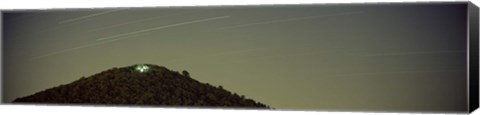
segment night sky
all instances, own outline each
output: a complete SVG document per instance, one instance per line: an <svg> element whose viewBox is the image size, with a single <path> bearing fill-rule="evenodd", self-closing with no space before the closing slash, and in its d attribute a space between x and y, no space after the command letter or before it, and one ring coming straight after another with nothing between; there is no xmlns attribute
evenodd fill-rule
<svg viewBox="0 0 480 115"><path fill-rule="evenodd" d="M3 11L3 102L10 102L16 98L26 96L62 84L67 84L84 76L88 76L115 67L120 67L143 63L160 65L176 71L188 70L194 79L216 85L279 109L294 110L313 110L394 111L463 111L467 109L466 63L466 3L453 4L412 4L318 5L232 6L198 7L119 8L108 9L33 10Z"/></svg>

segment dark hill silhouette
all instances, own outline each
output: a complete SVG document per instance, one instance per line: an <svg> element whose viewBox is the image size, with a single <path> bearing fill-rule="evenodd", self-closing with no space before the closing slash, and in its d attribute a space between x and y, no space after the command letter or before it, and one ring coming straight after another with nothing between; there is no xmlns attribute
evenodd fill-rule
<svg viewBox="0 0 480 115"><path fill-rule="evenodd" d="M135 65L119 68L115 68L87 77L83 77L71 83L54 87L28 96L15 99L13 102L18 103L44 103L67 104L104 104L127 105L156 105L179 106L202 107L230 107L253 108L271 108L264 104L245 98L245 96L236 94L226 90L221 86L216 87L207 83L203 83L191 78L187 71L183 71L181 75L179 72L169 70L164 67L148 64L142 64L140 65Z"/></svg>

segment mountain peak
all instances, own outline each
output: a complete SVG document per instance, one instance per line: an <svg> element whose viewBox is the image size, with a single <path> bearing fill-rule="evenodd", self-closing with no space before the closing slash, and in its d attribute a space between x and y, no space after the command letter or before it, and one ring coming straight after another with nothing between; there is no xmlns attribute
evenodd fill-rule
<svg viewBox="0 0 480 115"><path fill-rule="evenodd" d="M235 107L258 108L271 108L264 104L245 98L245 96L230 92L221 86L213 86L207 83L203 83L191 78L189 73L185 70L181 73L170 70L165 67L152 64L137 64L129 66L109 69L88 77L83 77L68 84L58 86L41 91L29 96L18 98L13 101L15 103L45 103L68 104L103 104L126 105L149 105L170 106L209 107Z"/></svg>

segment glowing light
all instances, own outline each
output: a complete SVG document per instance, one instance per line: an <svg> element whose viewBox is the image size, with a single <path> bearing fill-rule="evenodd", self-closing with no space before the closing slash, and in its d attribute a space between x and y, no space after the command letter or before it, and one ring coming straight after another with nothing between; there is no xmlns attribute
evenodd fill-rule
<svg viewBox="0 0 480 115"><path fill-rule="evenodd" d="M146 65L140 64L142 65L137 65L135 69L140 72L143 73L143 72L147 72L149 69L150 68Z"/></svg>

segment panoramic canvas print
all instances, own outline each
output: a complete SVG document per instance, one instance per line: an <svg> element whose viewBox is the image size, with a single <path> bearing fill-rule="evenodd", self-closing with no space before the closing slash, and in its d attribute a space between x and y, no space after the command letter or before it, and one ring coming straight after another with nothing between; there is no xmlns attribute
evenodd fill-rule
<svg viewBox="0 0 480 115"><path fill-rule="evenodd" d="M28 104L104 106L215 108L283 110L353 111L432 112L466 112L468 108L467 87L467 2L462 2L445 3L370 4L326 5L317 4L295 5L212 6L133 8L56 9L46 10L20 10L2 11L2 42L3 48L2 102L10 104Z"/></svg>

